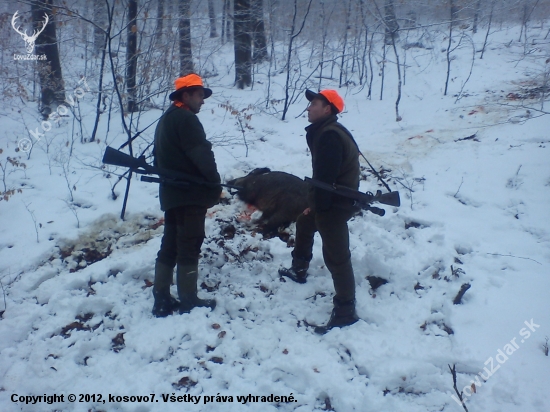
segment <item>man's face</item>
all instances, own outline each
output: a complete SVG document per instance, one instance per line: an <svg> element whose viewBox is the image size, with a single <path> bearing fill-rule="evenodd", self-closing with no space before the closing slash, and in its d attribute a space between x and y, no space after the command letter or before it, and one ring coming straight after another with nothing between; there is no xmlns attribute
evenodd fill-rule
<svg viewBox="0 0 550 412"><path fill-rule="evenodd" d="M188 106L192 112L196 114L200 111L201 107L204 103L204 89L198 89L188 93L186 92L182 93L182 102Z"/></svg>
<svg viewBox="0 0 550 412"><path fill-rule="evenodd" d="M307 109L308 115L308 120L310 123L314 123L318 121L331 114L331 107L320 99L315 98L311 101Z"/></svg>

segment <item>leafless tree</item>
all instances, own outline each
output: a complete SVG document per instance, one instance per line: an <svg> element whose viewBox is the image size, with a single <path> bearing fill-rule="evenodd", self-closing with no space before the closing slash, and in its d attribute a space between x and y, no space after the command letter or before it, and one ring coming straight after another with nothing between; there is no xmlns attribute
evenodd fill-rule
<svg viewBox="0 0 550 412"><path fill-rule="evenodd" d="M480 59L484 59L483 58L486 48L487 43L491 28L491 26L493 19L494 8L495 6L496 0L491 0L491 5L487 29L484 41L481 52Z"/></svg>
<svg viewBox="0 0 550 412"><path fill-rule="evenodd" d="M183 75L194 72L194 67L192 54L191 31L190 15L191 7L191 0L179 0L179 43L180 65L180 73Z"/></svg>
<svg viewBox="0 0 550 412"><path fill-rule="evenodd" d="M399 29L399 25L396 17L393 0L385 0L384 7L385 36L385 44L389 46L393 44L397 35Z"/></svg>
<svg viewBox="0 0 550 412"><path fill-rule="evenodd" d="M252 51L251 49L252 41L250 33L250 25L251 13L250 0L235 0L234 5L234 43L235 65L235 83L239 89L243 89L251 85L252 73Z"/></svg>
<svg viewBox="0 0 550 412"><path fill-rule="evenodd" d="M447 70L446 79L445 84L444 95L447 95L449 79L450 78L451 62L452 45L453 37L453 30L456 24L458 16L458 11L457 0L449 0L450 18L449 24L448 43L446 50Z"/></svg>
<svg viewBox="0 0 550 412"><path fill-rule="evenodd" d="M212 0L208 0L208 10L210 26L210 38L214 38L218 36L216 28L216 21L215 14L214 1Z"/></svg>
<svg viewBox="0 0 550 412"><path fill-rule="evenodd" d="M253 62L258 63L267 59L268 58L266 37L265 33L263 0L251 0L251 14L253 46L254 46L253 55Z"/></svg>
<svg viewBox="0 0 550 412"><path fill-rule="evenodd" d="M127 111L131 113L138 111L136 92L137 58L138 60L137 47L137 18L138 4L137 0L128 0L128 14L127 37L126 69L126 84L128 96L127 107Z"/></svg>
<svg viewBox="0 0 550 412"><path fill-rule="evenodd" d="M107 24L107 2L103 0L98 0L93 2L93 20L95 24L93 30L93 44L94 56L99 57L105 49L105 33L104 29Z"/></svg>
<svg viewBox="0 0 550 412"><path fill-rule="evenodd" d="M231 0L223 0L222 26L222 32L221 36L223 45L227 40L231 38L231 22L233 18L231 12Z"/></svg>
<svg viewBox="0 0 550 412"><path fill-rule="evenodd" d="M291 100L290 89L290 74L292 70L291 65L292 56L293 52L293 44L296 38L301 34L303 30L309 14L311 8L312 0L309 0L307 7L302 20L300 28L297 31L298 4L298 0L294 0L294 12L293 12L287 56L286 72L285 93L284 107L283 109L282 120L285 120L287 112L289 108Z"/></svg>
<svg viewBox="0 0 550 412"><path fill-rule="evenodd" d="M481 8L482 0L477 0L477 1L474 13L473 24L472 30L474 34L477 33L478 24L480 12L481 12Z"/></svg>
<svg viewBox="0 0 550 412"><path fill-rule="evenodd" d="M36 33L41 30L43 32L35 39L36 43L35 51L37 55L45 55L46 60L38 60L38 73L40 82L41 94L41 104L40 110L46 119L56 106L65 100L65 88L63 79L57 39L55 17L53 13L53 0L37 0L31 2L31 6L33 21L33 25Z"/></svg>
<svg viewBox="0 0 550 412"><path fill-rule="evenodd" d="M164 18L164 0L157 0L157 16L155 32L155 38L156 44L159 48L163 43L163 36L164 24L163 26Z"/></svg>

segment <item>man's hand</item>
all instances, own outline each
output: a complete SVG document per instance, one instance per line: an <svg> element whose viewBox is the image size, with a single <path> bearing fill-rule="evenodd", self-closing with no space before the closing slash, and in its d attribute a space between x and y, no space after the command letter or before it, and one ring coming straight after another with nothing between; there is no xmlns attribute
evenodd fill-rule
<svg viewBox="0 0 550 412"><path fill-rule="evenodd" d="M304 215L308 215L310 213L311 209L312 208L307 207L309 208L307 208L301 213Z"/></svg>

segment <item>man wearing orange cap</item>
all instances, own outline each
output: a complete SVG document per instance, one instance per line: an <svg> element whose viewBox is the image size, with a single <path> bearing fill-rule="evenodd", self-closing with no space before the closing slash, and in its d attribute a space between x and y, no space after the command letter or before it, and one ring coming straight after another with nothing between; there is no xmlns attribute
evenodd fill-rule
<svg viewBox="0 0 550 412"><path fill-rule="evenodd" d="M349 235L347 222L359 209L354 205L352 200L319 188L310 188L309 207L297 218L295 247L292 253L292 267L279 269L279 274L299 283L306 283L307 273L311 259L315 232L319 232L323 243L322 248L324 261L332 276L335 292L333 300L334 306L330 319L326 326L318 326L314 330L322 335L332 328L346 326L357 322L358 318L355 309L355 282L349 247ZM313 172L313 179L330 184L337 184L357 190L359 186L359 155L357 146L350 132L338 122L337 116L344 108L344 101L336 90L322 90L318 94L306 89L305 94L310 103L307 109L310 126L306 127L306 140L311 152Z"/></svg>
<svg viewBox="0 0 550 412"><path fill-rule="evenodd" d="M175 91L168 96L173 102L160 119L156 129L154 146L155 166L162 168L195 176L210 184L205 185L191 184L184 187L160 184L159 193L160 205L165 214L164 233L155 266L155 278L153 290L154 302L152 313L157 317L165 317L177 309L181 313L189 312L196 307L207 307L214 309L216 300L204 300L197 297L198 263L200 251L205 235L204 229L206 209L218 203L221 190L220 179L215 161L211 143L207 141L203 127L196 115L207 98L211 96L212 91L204 86L201 78L194 73L175 79ZM176 265L178 301L170 295L170 288L173 278L173 270Z"/></svg>

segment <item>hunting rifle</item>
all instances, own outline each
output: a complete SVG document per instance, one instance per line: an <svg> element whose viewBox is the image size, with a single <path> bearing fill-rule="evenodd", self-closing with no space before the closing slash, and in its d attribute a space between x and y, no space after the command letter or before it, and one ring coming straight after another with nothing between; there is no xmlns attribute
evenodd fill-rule
<svg viewBox="0 0 550 412"><path fill-rule="evenodd" d="M304 177L305 182L309 183L315 187L323 189L335 194L355 200L355 203L362 208L380 216L384 216L386 210L379 208L370 206L371 203L376 202L391 206L400 207L400 198L398 190L383 194L379 189L374 195L370 192L364 193L341 185L324 183L318 180L307 177Z"/></svg>
<svg viewBox="0 0 550 412"><path fill-rule="evenodd" d="M183 188L187 187L191 184L197 184L212 187L221 186L241 191L241 187L219 183L209 182L195 176L182 172L165 169L150 165L146 161L143 155L138 158L136 158L108 146L104 154L103 163L118 166L129 168L136 173L144 175L157 175L159 177L141 176L141 181L152 183L160 183Z"/></svg>

